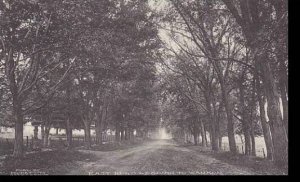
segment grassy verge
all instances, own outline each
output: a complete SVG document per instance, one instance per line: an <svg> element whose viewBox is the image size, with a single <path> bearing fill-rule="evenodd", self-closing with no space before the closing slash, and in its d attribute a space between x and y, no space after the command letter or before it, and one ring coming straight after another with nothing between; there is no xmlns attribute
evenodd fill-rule
<svg viewBox="0 0 300 182"><path fill-rule="evenodd" d="M51 151L43 151L32 153L26 154L23 158L19 159L8 156L5 158L0 160L0 175L35 175L39 174L48 175L62 175L67 173L71 170L76 168L79 164L76 162L83 161L94 161L98 158L92 154L81 153L78 149L82 149L85 147L76 147L71 150L63 149L54 149ZM101 145L95 145L89 150L98 151L108 151L121 150L137 146L145 141L137 139L133 141L124 141L117 143L108 143Z"/></svg>
<svg viewBox="0 0 300 182"><path fill-rule="evenodd" d="M57 174L57 175L61 174L65 174L71 168L77 167L75 161L81 161L93 159L93 155L89 154L83 154L77 151L73 150L55 150L53 151L47 151L28 154L23 157L24 158L18 159L20 158L6 157L1 163L0 174L5 175L26 175L30 174L33 175L42 174L46 175Z"/></svg>
<svg viewBox="0 0 300 182"><path fill-rule="evenodd" d="M280 167L276 166L273 162L267 159L259 157L251 156L246 156L242 154L238 154L234 155L228 151L224 151L214 152L209 148L208 147L196 146L189 144L181 144L180 146L188 148L209 156L219 160L222 162L237 166L249 168L250 169L254 172L258 174L267 175L287 175L288 173L288 168L286 167Z"/></svg>
<svg viewBox="0 0 300 182"><path fill-rule="evenodd" d="M287 175L289 170L285 167L279 167L275 165L272 161L262 158L251 156L247 156L240 154L234 155L229 152L220 152L211 154L215 158L225 162L233 165L246 167L250 168L258 174L275 175Z"/></svg>

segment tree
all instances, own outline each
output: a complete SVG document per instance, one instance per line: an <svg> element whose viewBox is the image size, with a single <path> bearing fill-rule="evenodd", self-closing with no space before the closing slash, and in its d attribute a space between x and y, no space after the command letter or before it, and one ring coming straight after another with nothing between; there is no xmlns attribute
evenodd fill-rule
<svg viewBox="0 0 300 182"><path fill-rule="evenodd" d="M227 0L222 0L235 19L237 24L241 27L244 35L247 41L247 45L251 49L255 62L255 68L260 70L260 74L263 82L263 86L268 105L268 115L271 128L272 139L274 144L274 159L277 164L282 165L287 164L287 139L286 128L283 123L287 122L286 113L283 121L280 110L279 97L278 90L275 81L274 74L272 71L270 59L268 59L267 52L266 50L270 49L271 44L274 40L274 36L278 35L279 29L286 24L287 20L287 2L279 0L273 1L241 1L236 4L234 2ZM286 93L282 88L283 99L286 105ZM286 37L281 37L280 41L287 41ZM286 75L286 69L280 69L285 73L281 75ZM277 14L275 20L272 15L273 13ZM283 46L279 49L285 50ZM276 44L280 46L284 44ZM281 59L281 63L285 61ZM285 113L287 109L285 105ZM238 13L240 9L241 14ZM286 83L287 80L282 81ZM268 28L269 26L273 28ZM271 8L274 7L274 10Z"/></svg>
<svg viewBox="0 0 300 182"><path fill-rule="evenodd" d="M23 1L1 1L1 44L1 60L4 60L5 72L12 100L12 114L14 118L15 130L15 139L14 156L19 157L23 155L23 131L24 115L28 114L37 110L45 104L45 100L32 99L33 91L41 81L54 70L58 68L63 61L68 61L74 58L64 52L60 47L68 48L71 42L63 39L67 35L71 35L68 29L62 26L63 19L66 22L62 14L52 9L54 7L44 2L33 2L25 0ZM51 84L48 92L44 93L44 96L48 96L47 100L50 99L67 73L66 71L57 79L53 85Z"/></svg>

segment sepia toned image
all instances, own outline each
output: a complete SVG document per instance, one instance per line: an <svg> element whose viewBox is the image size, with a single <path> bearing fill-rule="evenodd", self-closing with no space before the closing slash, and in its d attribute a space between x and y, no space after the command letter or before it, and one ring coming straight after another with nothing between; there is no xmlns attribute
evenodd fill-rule
<svg viewBox="0 0 300 182"><path fill-rule="evenodd" d="M288 175L288 0L0 0L0 175L13 176L26 175L100 175L147 175L213 176L226 175Z"/></svg>

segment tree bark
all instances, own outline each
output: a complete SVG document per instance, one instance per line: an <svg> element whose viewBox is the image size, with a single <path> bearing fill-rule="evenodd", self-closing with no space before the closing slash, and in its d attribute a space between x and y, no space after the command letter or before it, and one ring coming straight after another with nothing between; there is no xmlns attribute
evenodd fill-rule
<svg viewBox="0 0 300 182"><path fill-rule="evenodd" d="M256 64L257 72L254 72L254 78L256 79L255 84L256 82L256 90L258 102L259 109L260 115L260 119L263 132L264 138L265 143L267 152L267 157L269 160L273 160L273 151L274 151L272 138L271 136L271 132L269 124L266 119L266 114L264 104L265 106L265 100L263 97L262 92L262 87L260 81L260 77L258 74L258 72L260 68L257 62Z"/></svg>
<svg viewBox="0 0 300 182"><path fill-rule="evenodd" d="M67 118L66 125L66 131L67 141L67 145L69 149L72 148L72 128L71 123L69 118Z"/></svg>
<svg viewBox="0 0 300 182"><path fill-rule="evenodd" d="M204 128L204 136L206 143L207 148L209 145L208 146L207 133L206 135L207 131L205 124L203 128Z"/></svg>
<svg viewBox="0 0 300 182"><path fill-rule="evenodd" d="M37 140L38 140L38 125L35 125L34 128L33 132L34 130L34 139Z"/></svg>
<svg viewBox="0 0 300 182"><path fill-rule="evenodd" d="M194 145L198 145L197 135L198 137L198 135L194 130L193 135L194 141Z"/></svg>
<svg viewBox="0 0 300 182"><path fill-rule="evenodd" d="M200 131L202 142L202 146L207 146L207 143L205 133L203 121L200 119L199 118L200 127Z"/></svg>
<svg viewBox="0 0 300 182"><path fill-rule="evenodd" d="M96 143L101 145L103 143L102 138L102 130L103 130L102 126L102 122L99 118L99 116L97 120L95 123L96 138Z"/></svg>
<svg viewBox="0 0 300 182"><path fill-rule="evenodd" d="M224 137L220 136L219 137L219 149L222 149L222 138Z"/></svg>
<svg viewBox="0 0 300 182"><path fill-rule="evenodd" d="M130 131L130 135L129 136L131 137L129 137L131 141L134 141L134 129L131 128Z"/></svg>
<svg viewBox="0 0 300 182"><path fill-rule="evenodd" d="M251 154L252 156L256 156L256 151L255 138L254 129L252 125L252 123L250 123L250 128L251 126L250 130L251 142Z"/></svg>
<svg viewBox="0 0 300 182"><path fill-rule="evenodd" d="M252 16L252 22L250 22L239 15L237 9L234 5L232 1L228 0L223 0L227 7L235 18L237 22L241 27L244 34L247 40L248 45L254 54L255 60L255 68L258 69L256 63L260 63L262 68L261 72L263 76L262 75L263 86L267 100L268 104L268 112L267 112L270 122L271 131L274 150L274 158L275 162L279 165L287 165L288 159L288 144L285 128L282 121L279 103L279 98L275 82L274 76L272 73L269 61L265 51L264 52L265 47L260 46L265 44L258 41L257 37L261 37L259 34L261 28L256 26L259 21L259 11L256 9L250 9L242 10L242 14L249 10L251 11L250 15ZM283 7L281 6L275 7L280 12ZM259 2L251 1L254 5ZM254 26L257 29L253 29Z"/></svg>
<svg viewBox="0 0 300 182"><path fill-rule="evenodd" d="M125 140L129 140L129 134L128 127L125 127L124 132L124 138Z"/></svg>
<svg viewBox="0 0 300 182"><path fill-rule="evenodd" d="M124 136L124 128L122 128L121 131L121 141L124 141L125 137Z"/></svg>
<svg viewBox="0 0 300 182"><path fill-rule="evenodd" d="M49 134L51 127L50 115L48 114L44 115L45 119L44 117L45 120L44 125L45 130L44 128L45 132L44 130L45 135L44 133L43 147L47 148L48 146L49 148Z"/></svg>
<svg viewBox="0 0 300 182"><path fill-rule="evenodd" d="M241 113L242 120L241 118L242 128L245 140L245 155L250 155L251 153L251 143L250 128L250 124L248 120L248 115L246 109L245 101L244 97L245 97L244 91L243 80L240 80L239 87L239 98L241 111L242 115ZM241 79L243 79L242 77Z"/></svg>
<svg viewBox="0 0 300 182"><path fill-rule="evenodd" d="M279 87L280 91L281 99L282 103L283 115L283 120L285 128L287 134L288 136L288 105L287 92L286 87L287 83L287 79L285 79L285 73L284 68L281 68L280 71ZM282 67L283 67L283 63L280 63L281 67Z"/></svg>
<svg viewBox="0 0 300 182"><path fill-rule="evenodd" d="M45 133L43 143L43 147L47 148L48 146L49 148L49 139L50 127L46 127L45 125Z"/></svg>
<svg viewBox="0 0 300 182"><path fill-rule="evenodd" d="M116 122L116 127L115 125L116 130L115 135L115 139L118 143L120 140L120 127L118 122Z"/></svg>
<svg viewBox="0 0 300 182"><path fill-rule="evenodd" d="M42 123L41 126L41 140L44 141L45 130L44 123Z"/></svg>
<svg viewBox="0 0 300 182"><path fill-rule="evenodd" d="M273 159L273 144L271 136L271 133L269 125L266 120L266 115L264 105L265 102L262 100L264 100L261 95L261 91L259 81L257 81L257 89L259 107L260 115L260 119L264 136L265 145L266 145L267 154L267 158L271 160Z"/></svg>
<svg viewBox="0 0 300 182"><path fill-rule="evenodd" d="M91 134L90 130L91 132L90 127L91 124L88 122L84 122L84 126L85 126L84 130L85 134L85 145L86 149L90 149L91 147Z"/></svg>
<svg viewBox="0 0 300 182"><path fill-rule="evenodd" d="M274 7L276 14L276 20L278 24L283 31L278 31L277 33L275 43L276 41L276 46L275 46L277 50L276 56L278 61L279 61L279 87L281 96L283 111L283 120L285 128L288 137L288 97L287 99L288 93L288 70L286 64L285 66L285 61L288 61L287 53L288 51L288 45L284 46L284 45L288 43L286 35L287 35L288 31L287 27L283 26L282 27L284 21L281 21L284 15L284 13L288 11L287 7L288 3L285 1L278 0L274 1L270 1L270 2Z"/></svg>
<svg viewBox="0 0 300 182"><path fill-rule="evenodd" d="M224 83L222 83L223 81L219 82L223 84L220 84L222 92L222 96L224 104L227 120L227 130L229 143L230 151L231 152L234 154L236 154L237 151L236 146L234 131L234 124L233 120L232 111L228 98L227 88L226 90Z"/></svg>
<svg viewBox="0 0 300 182"><path fill-rule="evenodd" d="M207 110L210 122L210 138L211 146L213 151L218 151L219 149L218 144L218 140L216 122L216 117L217 116L213 115L211 104L212 106L212 104L209 93L205 93L206 108Z"/></svg>
<svg viewBox="0 0 300 182"><path fill-rule="evenodd" d="M287 134L284 127L281 115L279 103L279 96L273 75L271 71L270 65L268 61L261 60L261 64L263 79L263 85L264 87L268 105L267 115L268 113L269 122L271 126L271 131L274 150L274 159L276 164L281 165L287 165L288 159L288 155Z"/></svg>
<svg viewBox="0 0 300 182"><path fill-rule="evenodd" d="M19 96L17 82L16 83L15 71L16 67L15 62L13 56L14 51L12 47L7 50L9 50L7 58L5 61L5 73L7 77L10 91L12 95L13 116L15 127L15 134L14 149L13 156L16 157L22 157L23 155L23 121L22 106L22 102Z"/></svg>
<svg viewBox="0 0 300 182"><path fill-rule="evenodd" d="M23 157L23 118L21 114L19 113L17 113L15 117L16 121L15 122L15 136L14 149L13 156L16 157Z"/></svg>

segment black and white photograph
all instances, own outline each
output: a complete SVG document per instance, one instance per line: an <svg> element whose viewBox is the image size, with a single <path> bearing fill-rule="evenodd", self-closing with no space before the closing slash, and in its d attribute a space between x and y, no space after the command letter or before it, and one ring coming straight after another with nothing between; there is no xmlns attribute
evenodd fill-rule
<svg viewBox="0 0 300 182"><path fill-rule="evenodd" d="M289 125L289 89L288 48L289 21L288 0L0 0L0 176L54 176L58 175L93 176L275 176L289 176Z"/></svg>

